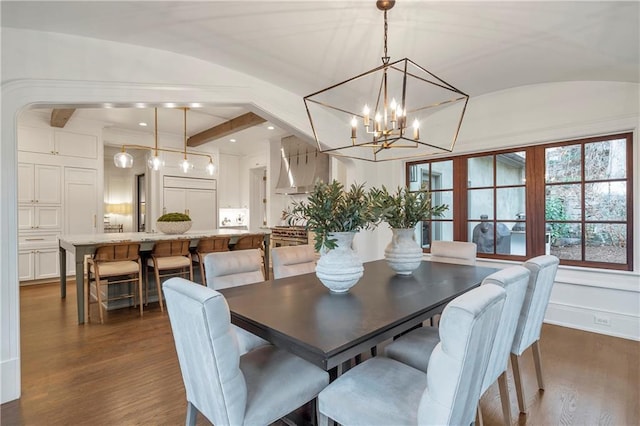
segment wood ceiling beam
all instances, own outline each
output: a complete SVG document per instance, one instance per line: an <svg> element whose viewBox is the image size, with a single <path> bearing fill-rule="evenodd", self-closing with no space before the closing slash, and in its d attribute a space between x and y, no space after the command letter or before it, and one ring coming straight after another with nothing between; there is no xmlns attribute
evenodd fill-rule
<svg viewBox="0 0 640 426"><path fill-rule="evenodd" d="M267 120L251 112L249 112L225 122L203 131L188 138L186 143L190 147L197 147L211 140L218 139L240 131L260 124Z"/></svg>
<svg viewBox="0 0 640 426"><path fill-rule="evenodd" d="M50 122L50 126L60 128L64 128L70 118L75 111L75 107L74 109L53 109L51 115Z"/></svg>

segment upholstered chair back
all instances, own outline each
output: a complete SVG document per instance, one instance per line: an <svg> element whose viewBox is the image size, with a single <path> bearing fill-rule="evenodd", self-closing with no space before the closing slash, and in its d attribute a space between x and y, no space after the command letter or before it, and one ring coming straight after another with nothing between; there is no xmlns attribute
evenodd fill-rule
<svg viewBox="0 0 640 426"><path fill-rule="evenodd" d="M316 256L313 246L309 245L299 245L297 246L288 246L276 247L271 250L274 277L277 279L292 276L315 272Z"/></svg>
<svg viewBox="0 0 640 426"><path fill-rule="evenodd" d="M187 401L192 404L215 425L230 425L243 424L247 397L247 388L244 377L239 367L240 354L237 343L230 324L230 313L225 299L220 293L180 278L170 278L163 285L168 312L186 392Z"/></svg>
<svg viewBox="0 0 640 426"><path fill-rule="evenodd" d="M204 256L204 262L207 286L216 290L259 282L264 281L264 278L261 253L258 249L249 249L234 251L210 253Z"/></svg>
<svg viewBox="0 0 640 426"><path fill-rule="evenodd" d="M506 296L495 339L481 390L481 395L495 382L502 373L506 371L516 328L522 307L529 279L530 273L528 269L521 266L512 266L492 274L483 280L482 285L490 284L494 284L504 288L506 292Z"/></svg>
<svg viewBox="0 0 640 426"><path fill-rule="evenodd" d="M472 242L450 241L440 241L439 240L431 242L431 254L430 261L470 265L475 265L476 261L476 252L477 248L476 244Z"/></svg>
<svg viewBox="0 0 640 426"><path fill-rule="evenodd" d="M504 289L493 284L487 284L461 295L448 304L443 312L440 324L440 342L434 349L431 355L427 371L427 386L421 398L418 411L418 424L448 424L457 425L470 424L474 421L483 378L485 374L490 354L506 294Z"/></svg>
<svg viewBox="0 0 640 426"><path fill-rule="evenodd" d="M520 356L524 350L528 348L531 344L539 339L542 325L559 263L559 259L551 255L543 255L530 259L523 264L531 272L523 306L517 326L511 351L514 354Z"/></svg>

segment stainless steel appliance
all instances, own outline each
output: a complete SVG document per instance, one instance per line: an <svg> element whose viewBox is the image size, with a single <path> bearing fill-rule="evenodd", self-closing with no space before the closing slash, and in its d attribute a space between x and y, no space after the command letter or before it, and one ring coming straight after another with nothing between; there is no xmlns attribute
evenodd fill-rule
<svg viewBox="0 0 640 426"><path fill-rule="evenodd" d="M300 245L308 244L309 240L308 232L303 226L277 226L271 229L271 241L273 247Z"/></svg>

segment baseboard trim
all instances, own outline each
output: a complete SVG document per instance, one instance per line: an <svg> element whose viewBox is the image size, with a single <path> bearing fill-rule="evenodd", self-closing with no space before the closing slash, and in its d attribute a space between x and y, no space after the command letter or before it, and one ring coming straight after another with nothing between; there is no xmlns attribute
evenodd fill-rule
<svg viewBox="0 0 640 426"><path fill-rule="evenodd" d="M640 341L640 316L601 310L573 305L550 302L547 309L544 322L551 324L622 338L631 340ZM596 317L609 321L609 325L595 323Z"/></svg>
<svg viewBox="0 0 640 426"><path fill-rule="evenodd" d="M19 358L14 358L2 361L0 364L0 403L5 403L19 398L21 393L20 378L20 362Z"/></svg>

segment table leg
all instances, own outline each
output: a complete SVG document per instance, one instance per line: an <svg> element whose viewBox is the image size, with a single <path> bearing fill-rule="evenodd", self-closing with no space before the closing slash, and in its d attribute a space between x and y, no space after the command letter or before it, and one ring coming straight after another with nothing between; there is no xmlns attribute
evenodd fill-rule
<svg viewBox="0 0 640 426"><path fill-rule="evenodd" d="M75 268L77 295L78 324L83 324L86 320L86 315L88 312L85 313L85 308L84 304L85 300L84 287L84 255L80 250L76 250L75 263Z"/></svg>
<svg viewBox="0 0 640 426"><path fill-rule="evenodd" d="M265 279L268 280L270 279L269 267L270 261L270 234L265 234L265 248L264 252L265 272Z"/></svg>
<svg viewBox="0 0 640 426"><path fill-rule="evenodd" d="M66 249L59 247L59 260L60 282L60 286L61 298L66 298Z"/></svg>

